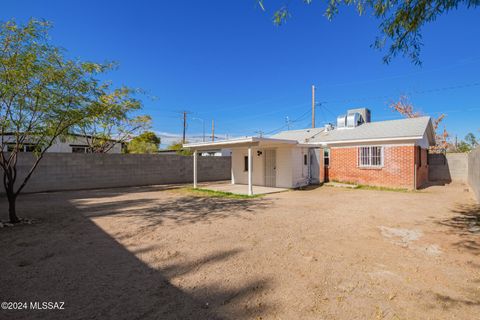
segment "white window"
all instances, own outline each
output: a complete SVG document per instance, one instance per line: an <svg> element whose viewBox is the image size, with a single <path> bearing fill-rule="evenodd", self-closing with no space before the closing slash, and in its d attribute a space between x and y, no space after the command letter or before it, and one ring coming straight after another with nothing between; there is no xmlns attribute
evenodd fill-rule
<svg viewBox="0 0 480 320"><path fill-rule="evenodd" d="M21 152L34 152L37 148L37 146L33 144L19 144L18 151ZM8 152L12 152L15 150L16 146L16 144L14 143L7 143L7 150Z"/></svg>
<svg viewBox="0 0 480 320"><path fill-rule="evenodd" d="M70 145L72 148L72 153L90 153L91 151L90 147L85 145Z"/></svg>
<svg viewBox="0 0 480 320"><path fill-rule="evenodd" d="M384 156L383 147L379 146L370 146L366 147L358 147L358 167L382 167L384 162L383 161Z"/></svg>

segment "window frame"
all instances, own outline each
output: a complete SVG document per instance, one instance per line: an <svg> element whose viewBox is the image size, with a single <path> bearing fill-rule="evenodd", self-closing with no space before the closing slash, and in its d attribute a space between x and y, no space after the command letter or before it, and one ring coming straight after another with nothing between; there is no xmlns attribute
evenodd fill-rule
<svg viewBox="0 0 480 320"><path fill-rule="evenodd" d="M384 167L384 146L378 145L367 145L365 146L358 146L357 149L357 167L361 169L380 169ZM375 148L380 148L380 164L370 164L375 161L372 161L375 156L373 150ZM368 154L362 156L362 149L366 149L368 150ZM363 159L368 159L369 164L363 164L362 158Z"/></svg>
<svg viewBox="0 0 480 320"><path fill-rule="evenodd" d="M89 146L87 145L69 145L71 148L71 153L77 153L82 154L91 153L91 150ZM85 151L83 152L75 152L74 149L82 149Z"/></svg>
<svg viewBox="0 0 480 320"><path fill-rule="evenodd" d="M248 156L244 156L244 170L242 171L247 172L248 172Z"/></svg>

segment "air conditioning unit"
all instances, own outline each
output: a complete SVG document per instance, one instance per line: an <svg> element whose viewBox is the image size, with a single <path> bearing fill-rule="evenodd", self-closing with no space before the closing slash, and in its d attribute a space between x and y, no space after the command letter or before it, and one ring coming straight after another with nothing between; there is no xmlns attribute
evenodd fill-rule
<svg viewBox="0 0 480 320"><path fill-rule="evenodd" d="M346 115L341 115L337 117L337 128L345 128L347 124L347 122Z"/></svg>
<svg viewBox="0 0 480 320"><path fill-rule="evenodd" d="M352 113L347 115L347 127L349 128L353 128L359 125L363 122L360 113Z"/></svg>

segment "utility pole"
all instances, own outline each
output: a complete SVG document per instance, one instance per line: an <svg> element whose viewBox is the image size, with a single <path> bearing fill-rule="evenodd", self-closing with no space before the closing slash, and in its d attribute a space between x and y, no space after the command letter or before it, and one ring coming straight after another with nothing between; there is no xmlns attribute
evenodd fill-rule
<svg viewBox="0 0 480 320"><path fill-rule="evenodd" d="M312 85L312 128L315 128L315 87L316 86Z"/></svg>
<svg viewBox="0 0 480 320"><path fill-rule="evenodd" d="M287 127L287 130L290 130L290 126L291 122L289 116L286 116L286 119L285 119Z"/></svg>
<svg viewBox="0 0 480 320"><path fill-rule="evenodd" d="M187 112L185 111L183 111L183 133L182 144L185 144L186 140L186 126Z"/></svg>
<svg viewBox="0 0 480 320"><path fill-rule="evenodd" d="M215 139L214 132L214 121L212 118L212 143Z"/></svg>
<svg viewBox="0 0 480 320"><path fill-rule="evenodd" d="M254 132L257 133L261 139L263 137L263 133L265 133L261 130L256 131Z"/></svg>

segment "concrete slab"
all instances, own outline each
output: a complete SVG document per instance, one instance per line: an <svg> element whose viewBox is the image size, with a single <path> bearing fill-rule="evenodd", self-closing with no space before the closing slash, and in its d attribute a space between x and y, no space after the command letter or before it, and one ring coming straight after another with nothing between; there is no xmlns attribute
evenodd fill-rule
<svg viewBox="0 0 480 320"><path fill-rule="evenodd" d="M200 183L198 186L199 188L211 190L215 191L228 192L236 194L247 195L248 193L248 186L241 184L231 184L230 182L220 183L216 182L214 183ZM286 191L290 189L284 188L278 188L259 186L253 185L253 194L255 195L268 194Z"/></svg>

